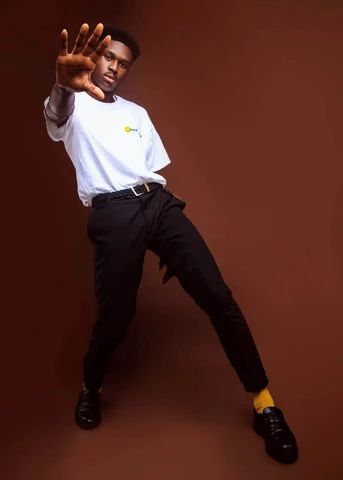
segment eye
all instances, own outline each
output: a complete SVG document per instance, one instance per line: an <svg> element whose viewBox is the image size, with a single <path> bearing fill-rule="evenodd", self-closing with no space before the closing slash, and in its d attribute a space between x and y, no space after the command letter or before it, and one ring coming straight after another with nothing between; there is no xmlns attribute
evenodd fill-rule
<svg viewBox="0 0 343 480"><path fill-rule="evenodd" d="M105 59L109 61L111 60L111 56L109 55L104 54Z"/></svg>
<svg viewBox="0 0 343 480"><path fill-rule="evenodd" d="M121 63L121 67L125 69L129 68L127 67L129 66L125 63Z"/></svg>

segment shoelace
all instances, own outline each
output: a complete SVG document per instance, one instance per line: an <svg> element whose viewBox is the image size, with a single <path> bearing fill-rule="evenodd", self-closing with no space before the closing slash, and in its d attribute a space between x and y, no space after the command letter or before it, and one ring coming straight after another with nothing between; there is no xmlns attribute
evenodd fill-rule
<svg viewBox="0 0 343 480"><path fill-rule="evenodd" d="M98 394L94 394L88 390L84 390L86 391L82 391L80 397L80 408L89 407L87 406L93 407L97 405L98 401Z"/></svg>
<svg viewBox="0 0 343 480"><path fill-rule="evenodd" d="M265 417L265 422L271 430L270 434L274 435L280 432L287 431L288 431L288 429L281 415L282 414L272 413L268 413Z"/></svg>

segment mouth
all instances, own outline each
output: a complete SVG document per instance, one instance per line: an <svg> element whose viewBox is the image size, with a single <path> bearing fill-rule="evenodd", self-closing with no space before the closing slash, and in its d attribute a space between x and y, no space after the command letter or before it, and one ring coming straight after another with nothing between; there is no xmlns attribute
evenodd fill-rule
<svg viewBox="0 0 343 480"><path fill-rule="evenodd" d="M117 82L117 78L110 74L104 74L105 79L108 81L110 81L114 83L115 82Z"/></svg>

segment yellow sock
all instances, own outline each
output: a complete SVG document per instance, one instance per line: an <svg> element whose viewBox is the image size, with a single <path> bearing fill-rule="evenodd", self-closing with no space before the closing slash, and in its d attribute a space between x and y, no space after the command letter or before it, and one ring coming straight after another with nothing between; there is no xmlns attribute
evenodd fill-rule
<svg viewBox="0 0 343 480"><path fill-rule="evenodd" d="M268 389L269 388L265 388L260 391L253 394L253 401L254 407L258 414L259 413L263 413L264 408L268 407L272 407L275 406L274 400L273 399Z"/></svg>

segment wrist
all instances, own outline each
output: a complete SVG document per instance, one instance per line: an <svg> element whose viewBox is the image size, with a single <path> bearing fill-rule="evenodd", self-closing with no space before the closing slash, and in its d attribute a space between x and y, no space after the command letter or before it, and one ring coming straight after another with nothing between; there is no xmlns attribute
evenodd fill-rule
<svg viewBox="0 0 343 480"><path fill-rule="evenodd" d="M69 95L75 92L74 91L74 90L69 87L61 85L56 81L55 86L61 93L65 95Z"/></svg>

